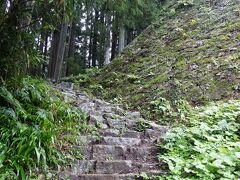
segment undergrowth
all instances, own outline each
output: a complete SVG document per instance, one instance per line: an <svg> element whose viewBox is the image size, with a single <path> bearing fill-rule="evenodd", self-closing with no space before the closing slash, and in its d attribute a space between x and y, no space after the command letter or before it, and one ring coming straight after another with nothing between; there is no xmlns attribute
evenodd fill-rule
<svg viewBox="0 0 240 180"><path fill-rule="evenodd" d="M188 117L188 121L189 123L187 127L182 125L172 129L167 135L163 145L160 145L160 148L164 154L159 156L159 160L164 162L168 165L169 173L166 177L156 177L156 179L201 179L205 180L218 179L238 179L240 176L240 107L240 101L230 101L227 103L213 103L208 106L197 108L191 111Z"/></svg>
<svg viewBox="0 0 240 180"><path fill-rule="evenodd" d="M0 179L28 179L33 177L37 177L38 174L44 174L48 169L63 165L73 158L75 152L72 152L70 148L79 133L88 129L85 120L85 115L76 108L73 107L69 104L64 103L63 98L57 91L55 91L43 81L33 79L29 77L16 81L11 81L0 87Z"/></svg>

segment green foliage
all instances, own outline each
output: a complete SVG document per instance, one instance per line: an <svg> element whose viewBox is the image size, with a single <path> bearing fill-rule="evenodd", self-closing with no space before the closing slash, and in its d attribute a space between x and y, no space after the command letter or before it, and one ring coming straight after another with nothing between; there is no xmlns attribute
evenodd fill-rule
<svg viewBox="0 0 240 180"><path fill-rule="evenodd" d="M156 100L150 102L149 111L149 113L154 115L154 119L158 120L160 122L172 122L170 123L178 122L179 124L180 120L182 122L186 121L186 116L189 112L190 108L190 106L187 101L183 100L176 100L172 102L167 100L167 99L161 97Z"/></svg>
<svg viewBox="0 0 240 180"><path fill-rule="evenodd" d="M147 122L140 120L139 120L136 125L135 128L137 131L142 132L143 132L147 129L151 127Z"/></svg>
<svg viewBox="0 0 240 180"><path fill-rule="evenodd" d="M167 135L165 139L165 143L159 146L165 150L165 154L159 156L159 159L167 163L170 171L168 176L159 179L228 179L236 179L240 177L240 171L239 167L240 161L240 141L239 137L240 125L239 121L240 113L240 101L230 101L227 103L220 103L218 104L214 103L206 107L197 108L189 115L189 127L182 127L173 128Z"/></svg>
<svg viewBox="0 0 240 180"><path fill-rule="evenodd" d="M81 87L85 85L85 84L89 84L91 80L91 78L98 75L100 71L98 68L88 68L90 69L86 69L85 72L80 74L76 76L72 76L68 77L62 79L62 81L73 82L75 86Z"/></svg>
<svg viewBox="0 0 240 180"><path fill-rule="evenodd" d="M16 83L16 81L7 83L9 85L0 87L0 177L3 179L17 179L17 177L23 179L46 170L50 167L57 165L63 165L67 160L64 154L66 152L59 152L64 147L70 147L72 142L66 140L67 137L76 135L86 127L81 119L84 119L84 114L77 109L72 107L68 104L64 103L63 98L57 92L50 88L47 84L40 80L35 80L28 77L23 79Z"/></svg>

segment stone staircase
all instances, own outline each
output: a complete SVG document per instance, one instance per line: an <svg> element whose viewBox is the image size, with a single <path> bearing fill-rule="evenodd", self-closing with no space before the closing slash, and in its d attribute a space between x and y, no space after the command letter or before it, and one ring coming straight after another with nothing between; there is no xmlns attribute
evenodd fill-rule
<svg viewBox="0 0 240 180"><path fill-rule="evenodd" d="M59 176L59 179L84 180L123 180L142 179L137 175L144 173L151 175L160 175L164 173L163 168L164 164L158 161L156 157L159 152L156 146L156 143L161 140L168 129L168 127L158 125L152 122L147 121L142 118L139 112L129 112L124 110L117 105L111 104L98 99L92 99L84 94L82 93L73 91L69 88L59 88L65 95L65 101L74 101L76 106L85 111L88 115L88 124L95 125L99 128L100 137L96 136L87 135L79 137L79 145L74 148L80 149L84 156L84 160L78 160L70 170L62 172Z"/></svg>

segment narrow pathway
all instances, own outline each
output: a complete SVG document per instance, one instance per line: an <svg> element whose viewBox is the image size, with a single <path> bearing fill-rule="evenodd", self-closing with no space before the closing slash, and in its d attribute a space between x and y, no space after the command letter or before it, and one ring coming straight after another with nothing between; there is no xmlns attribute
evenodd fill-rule
<svg viewBox="0 0 240 180"><path fill-rule="evenodd" d="M136 177L141 173L145 173L155 175L159 175L163 173L161 170L162 163L158 161L156 157L158 152L156 145L157 141L161 140L161 139L168 129L166 126L161 126L143 119L139 112L129 112L124 110L117 105L114 105L98 99L92 99L82 93L73 91L69 88L64 88L62 84L59 89L65 94L65 101L74 100L77 106L89 115L89 124L97 125L99 128L100 138L87 135L79 137L80 145L79 147L83 152L85 159L77 162L75 166L68 171L61 174L60 179L85 180L125 180L140 179Z"/></svg>

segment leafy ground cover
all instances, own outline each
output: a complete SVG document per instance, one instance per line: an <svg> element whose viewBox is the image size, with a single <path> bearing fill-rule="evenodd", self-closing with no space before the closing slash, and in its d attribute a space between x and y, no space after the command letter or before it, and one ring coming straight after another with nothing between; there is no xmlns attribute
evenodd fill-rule
<svg viewBox="0 0 240 180"><path fill-rule="evenodd" d="M0 87L0 179L23 179L36 178L39 174L43 174L49 170L57 167L66 165L72 158L81 158L81 153L73 151L71 147L75 142L76 138L81 132L89 130L87 125L85 123L85 114L80 111L69 104L65 103L61 94L54 90L42 80L38 80L28 77L8 82Z"/></svg>
<svg viewBox="0 0 240 180"><path fill-rule="evenodd" d="M240 176L240 101L230 101L226 103L213 103L207 106L193 109L189 116L188 121L189 122L188 126L179 126L171 130L166 137L163 145L159 145L162 152L166 152L162 155L158 155L159 159L167 163L169 170L169 175L165 177L160 177L157 179L204 179L208 180L215 179L238 179Z"/></svg>

